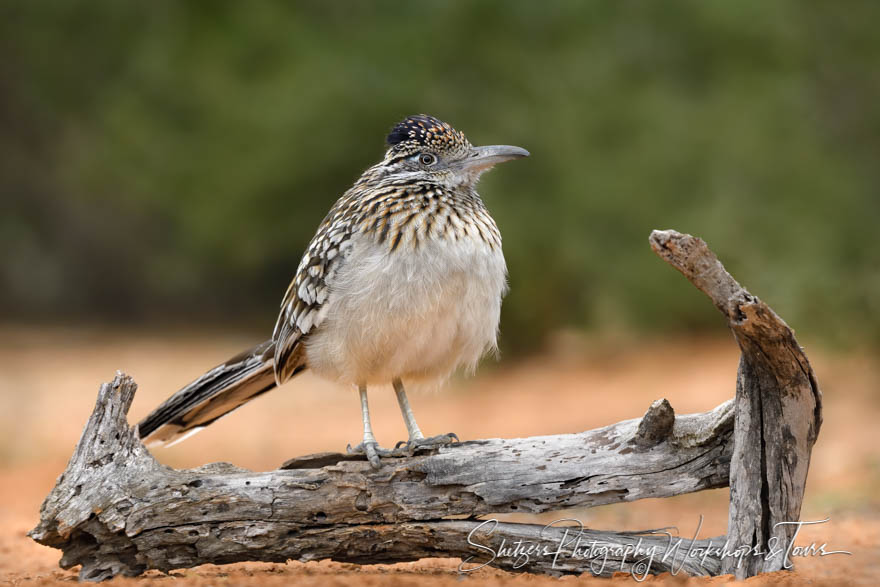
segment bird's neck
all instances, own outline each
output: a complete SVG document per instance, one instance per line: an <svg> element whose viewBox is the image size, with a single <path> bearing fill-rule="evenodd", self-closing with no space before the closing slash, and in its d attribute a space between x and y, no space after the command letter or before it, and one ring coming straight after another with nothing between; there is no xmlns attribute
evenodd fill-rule
<svg viewBox="0 0 880 587"><path fill-rule="evenodd" d="M479 239L491 247L500 246L500 235L494 222L473 186L449 186L437 182L421 180L415 181L403 180L399 177L386 177L378 180L366 181L362 178L337 204L338 212L349 219L354 231L370 235L379 243L388 246L391 251L418 248L420 244L433 240L442 240Z"/></svg>

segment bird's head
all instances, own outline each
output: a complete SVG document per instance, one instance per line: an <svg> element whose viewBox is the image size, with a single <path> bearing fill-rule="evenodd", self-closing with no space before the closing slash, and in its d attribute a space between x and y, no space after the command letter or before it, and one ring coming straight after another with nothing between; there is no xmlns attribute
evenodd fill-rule
<svg viewBox="0 0 880 587"><path fill-rule="evenodd" d="M388 149L382 165L386 173L406 179L431 181L451 188L474 187L481 174L500 162L529 156L528 151L519 147L503 145L474 147L462 132L456 130L449 124L427 115L415 115L406 118L395 126L386 138Z"/></svg>

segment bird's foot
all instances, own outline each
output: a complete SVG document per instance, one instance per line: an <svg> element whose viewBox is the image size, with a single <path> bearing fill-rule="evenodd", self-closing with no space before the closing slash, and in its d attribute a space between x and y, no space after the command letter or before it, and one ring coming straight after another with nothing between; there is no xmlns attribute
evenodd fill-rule
<svg viewBox="0 0 880 587"><path fill-rule="evenodd" d="M412 456L418 452L431 450L437 448L449 445L455 442L461 442L456 433L448 433L427 438L412 438L408 441L399 441L392 452L394 456Z"/></svg>
<svg viewBox="0 0 880 587"><path fill-rule="evenodd" d="M371 466L375 469L381 468L381 464L380 457L396 456L393 451L380 447L377 442L373 441L361 442L361 443L354 447L349 444L346 449L346 452L351 455L365 455Z"/></svg>

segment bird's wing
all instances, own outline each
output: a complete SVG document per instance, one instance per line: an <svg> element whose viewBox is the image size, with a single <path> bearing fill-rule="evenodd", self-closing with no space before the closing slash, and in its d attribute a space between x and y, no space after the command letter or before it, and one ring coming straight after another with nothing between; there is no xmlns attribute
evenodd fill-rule
<svg viewBox="0 0 880 587"><path fill-rule="evenodd" d="M352 232L352 225L346 204L350 201L344 196L330 211L322 223L302 258L295 276L289 286L282 302L280 314L273 335L275 346L275 377L279 385L288 380L302 361L302 351L298 349L300 341L322 322L331 304L330 295L333 277L346 256Z"/></svg>

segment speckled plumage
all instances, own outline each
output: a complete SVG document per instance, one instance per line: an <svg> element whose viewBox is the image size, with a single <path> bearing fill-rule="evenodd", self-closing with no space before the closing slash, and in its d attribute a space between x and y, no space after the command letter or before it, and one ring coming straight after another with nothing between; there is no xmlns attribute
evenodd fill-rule
<svg viewBox="0 0 880 587"><path fill-rule="evenodd" d="M148 431L171 422L175 437L201 424L205 418L187 418L190 413L207 413L214 419L266 390L270 354L275 383L281 384L306 367L325 377L361 386L395 381L395 389L403 394L401 380L442 379L458 366L473 367L481 355L495 346L501 298L506 288L506 272L499 229L474 188L481 174L498 162L528 155L524 150L512 147L473 147L464 134L431 116L419 115L406 118L389 132L384 159L365 171L355 184L334 204L314 235L284 296L272 340L259 348L260 360L250 357L249 374L238 375L230 362L212 370L227 379L232 372L236 405L223 404L224 382L212 384L209 398L199 398L198 381L175 395L189 395L177 402L179 409L165 406L164 415L149 420ZM401 409L420 437L404 396ZM366 401L362 395L367 441ZM249 384L256 394L241 390Z"/></svg>
<svg viewBox="0 0 880 587"><path fill-rule="evenodd" d="M505 267L501 253L501 237L496 224L471 184L455 184L450 173L424 174L401 166L415 154L428 150L433 154L451 159L464 156L473 147L465 136L446 123L424 115L407 118L393 129L387 139L389 148L383 161L367 170L355 184L334 205L318 229L302 259L284 298L280 315L273 334L275 345L275 370L278 383L284 383L306 357L296 352L304 337L320 326L332 308L328 303L339 266L345 264L354 242L384 248L388 259L413 254L431 243L444 242L453 246L459 242L463 248L475 246L487 249L474 254L497 255L498 298L502 295ZM373 377L341 370L330 377L337 379L346 375L372 381ZM482 350L494 346L495 336L485 342ZM353 378L349 383L367 383ZM466 363L475 363L475 358L469 357ZM436 373L437 378L447 373Z"/></svg>
<svg viewBox="0 0 880 587"><path fill-rule="evenodd" d="M459 242L463 248L477 246L486 249L485 254L496 254L498 259L499 281L503 281L504 268L501 253L501 237L496 224L477 195L469 189L450 190L429 182L403 183L394 179L384 181L369 172L336 203L313 238L282 303L282 309L273 337L276 344L275 366L281 384L296 367L295 349L303 337L319 327L331 309L327 304L338 269L344 265L354 243L361 242L381 247L389 259L416 254L420 249L440 241L454 246Z"/></svg>

